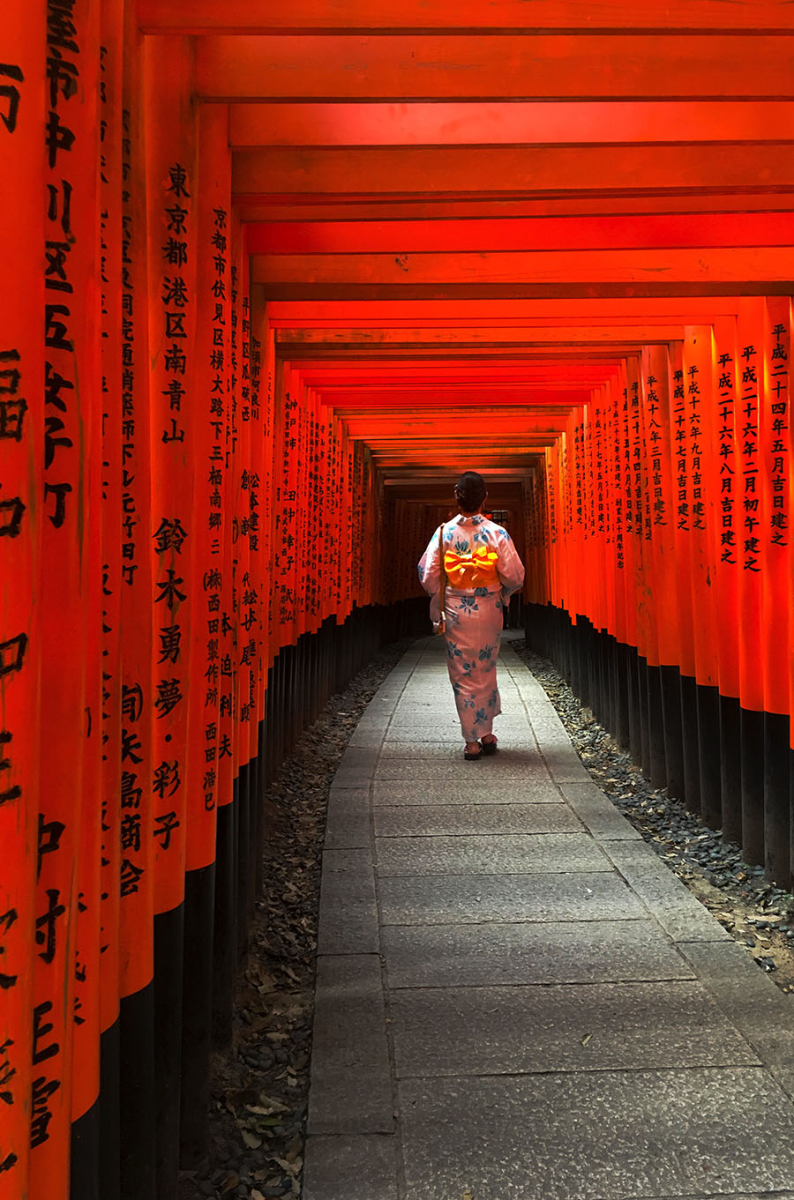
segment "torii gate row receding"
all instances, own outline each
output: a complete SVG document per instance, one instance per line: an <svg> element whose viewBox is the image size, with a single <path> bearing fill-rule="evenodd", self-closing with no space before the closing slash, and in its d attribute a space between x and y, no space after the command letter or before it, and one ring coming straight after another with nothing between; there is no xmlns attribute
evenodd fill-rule
<svg viewBox="0 0 794 1200"><path fill-rule="evenodd" d="M630 8L616 0L293 0L285 6L256 0L5 0L0 95L3 312L0 363L0 1190L1 1200L173 1200L178 1167L201 1159L211 1037L229 1039L233 980L258 877L262 791L304 720L393 630L410 628L417 553L451 502L453 474L473 466L487 473L493 507L507 510L528 569L525 599L534 642L557 656L647 768L783 883L791 881L792 491L789 383L794 169L794 8L781 0L650 0Z"/></svg>

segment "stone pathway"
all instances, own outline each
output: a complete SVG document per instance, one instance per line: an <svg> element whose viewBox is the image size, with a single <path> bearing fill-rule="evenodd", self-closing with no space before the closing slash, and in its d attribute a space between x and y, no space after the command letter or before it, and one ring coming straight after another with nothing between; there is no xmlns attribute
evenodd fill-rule
<svg viewBox="0 0 794 1200"><path fill-rule="evenodd" d="M479 764L465 761L440 638L418 642L385 681L356 729L331 789L324 858L304 1200L539 1200L794 1199L794 1007L659 859L590 779L540 685L512 652L506 634L499 675L504 713L497 721L501 753Z"/></svg>

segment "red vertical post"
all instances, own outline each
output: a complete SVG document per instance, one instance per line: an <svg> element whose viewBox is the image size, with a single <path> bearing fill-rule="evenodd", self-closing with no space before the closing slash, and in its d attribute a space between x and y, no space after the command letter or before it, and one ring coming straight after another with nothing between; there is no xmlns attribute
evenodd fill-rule
<svg viewBox="0 0 794 1200"><path fill-rule="evenodd" d="M224 439L228 329L225 307L230 208L230 154L228 146L228 111L225 106L201 105L198 112L198 168L196 206L196 336L193 371L195 404L191 431L194 468L194 502L192 514L194 568L189 656L188 731L189 743L185 783L187 803L182 1054L182 1099L180 1115L181 1162L191 1166L202 1161L206 1139L206 1113L209 1100L209 1059L211 1039L217 813L219 797L217 770L219 697L217 641L219 635L221 567L225 532L223 525Z"/></svg>
<svg viewBox="0 0 794 1200"><path fill-rule="evenodd" d="M789 670L780 646L790 646L789 600L792 590L792 566L790 524L789 488L792 454L790 406L791 302L790 297L767 297L763 372L764 378L759 430L761 476L763 483L761 536L764 560L763 585L764 724L765 866L770 877L781 886L791 886L790 753Z"/></svg>
<svg viewBox="0 0 794 1200"><path fill-rule="evenodd" d="M684 795L684 785L679 664L680 652L678 584L675 562L677 511L677 491L674 477L673 448L674 431L672 405L674 388L669 348L665 346L650 346L643 353L648 388L649 439L651 450L652 523L653 531L652 557L659 667L661 722L663 729L666 786L670 795L678 797Z"/></svg>
<svg viewBox="0 0 794 1200"><path fill-rule="evenodd" d="M101 518L102 579L102 703L101 844L100 1017L102 1034L100 1060L99 1182L101 1195L113 1200L119 1195L119 1102L120 910L119 881L121 863L120 840L121 809L119 767L121 756L121 610L122 558L121 554L122 472L119 450L122 443L122 343L119 326L122 302L122 139L124 10L121 4L107 4L101 8L99 97L100 101L100 151L99 164L102 396L102 485Z"/></svg>
<svg viewBox="0 0 794 1200"><path fill-rule="evenodd" d="M94 918L100 895L80 893L84 882L93 894L93 864L79 858L88 847L97 797L88 743L99 718L89 671L99 671L99 626L92 621L100 579L92 577L93 548L85 544L90 536L92 494L91 451L100 462L98 393L97 214L97 52L98 8L88 0L77 0L65 30L56 16L48 20L46 48L58 69L50 74L45 99L44 260L44 487L39 502L42 524L42 559L46 563L41 592L41 656L47 673L41 701L41 803L39 814L33 1029L30 1194L34 1197L67 1197L69 1190L71 1124L75 1103L81 1109L95 1088L97 1056L87 1045L85 1060L73 1058L76 1024L83 1016L76 1004L76 970L97 985L99 965L86 943L86 921L79 922L82 959L78 956L78 912Z"/></svg>
<svg viewBox="0 0 794 1200"><path fill-rule="evenodd" d="M715 324L712 397L713 429L712 479L711 488L714 499L715 608L720 630L719 652L720 748L723 834L726 840L740 842L742 834L740 759L739 698L740 689L738 600L740 575L742 504L742 479L739 460L740 438L737 416L737 395L738 377L736 319L722 317Z"/></svg>
<svg viewBox="0 0 794 1200"><path fill-rule="evenodd" d="M193 94L193 44L188 38L153 37L146 39L144 80L149 291L151 527L146 533L151 564L151 605L154 653L150 670L152 832L154 856L154 911L156 1146L157 1189L163 1196L177 1188L179 1145L185 853L186 849L189 694L191 690L190 657L192 612L196 597L193 423L195 419L196 311L196 232L198 180L196 109ZM132 813L122 816L122 849L141 840L140 825Z"/></svg>
<svg viewBox="0 0 794 1200"><path fill-rule="evenodd" d="M225 106L201 105L198 114L199 161L197 193L196 282L196 343L193 373L196 409L191 431L195 471L193 515L195 576L190 648L189 736L190 744L186 780L189 814L187 833L186 864L188 873L204 871L214 863L218 796L217 755L219 700L219 671L216 647L220 629L220 571L225 533L223 521L224 431L229 328L226 309L230 218L230 155L228 145L228 111Z"/></svg>
<svg viewBox="0 0 794 1200"><path fill-rule="evenodd" d="M682 350L686 404L686 420L690 497L690 523L692 608L693 612L696 686L695 705L697 725L700 810L705 822L712 827L719 827L721 815L720 781L712 766L719 754L718 644L719 640L713 586L715 567L711 529L712 513L708 483L708 472L715 442L712 388L713 370L713 337L710 325L686 326Z"/></svg>
<svg viewBox="0 0 794 1200"><path fill-rule="evenodd" d="M249 336L250 328L250 305L247 256L242 229L236 219L233 223L234 268L238 282L233 331L235 339L237 444L236 449L234 549L235 567L235 601L233 654L235 755L238 786L238 936L238 952L241 959L246 955L248 914L254 903L251 800L251 719L250 688L251 670L244 649L248 641L249 609L255 614L255 608L251 605L249 524L250 512L250 475L251 434Z"/></svg>
<svg viewBox="0 0 794 1200"><path fill-rule="evenodd" d="M760 448L760 412L763 401L763 350L765 339L766 314L763 299L744 298L739 301L738 321L736 434L739 448L741 532L739 558L741 572L739 586L739 612L741 631L739 642L741 773L742 783L742 845L751 861L763 862L765 845L763 768L764 692L762 637L764 556L762 552L763 478Z"/></svg>
<svg viewBox="0 0 794 1200"><path fill-rule="evenodd" d="M25 232L6 239L0 272L5 296L14 296L14 303L5 306L0 327L0 839L3 861L0 883L0 1069L6 1095L0 1127L0 1198L12 1200L28 1195L32 1080L41 1078L41 1065L31 1066L30 1051L33 1035L33 970L37 924L36 889L40 759L39 740L41 645L41 510L44 486L44 363L41 317L45 300L41 267L45 220L43 206L45 152L41 136L45 110L45 9L13 1L4 11L4 62L0 68L0 144L5 172L15 185L0 188L0 225Z"/></svg>
<svg viewBox="0 0 794 1200"><path fill-rule="evenodd" d="M120 887L120 1073L121 1180L123 1200L148 1200L155 1190L154 1157L155 1122L154 1111L153 877L151 700L152 620L150 454L150 394L149 387L147 229L143 112L143 39L139 33L132 4L125 7L122 131L122 196L121 311L120 315L122 435L119 451L121 470L121 717L120 824L125 829L125 818L139 817L140 843L121 841Z"/></svg>
<svg viewBox="0 0 794 1200"><path fill-rule="evenodd" d="M94 185L91 191L90 261L85 290L88 319L79 331L88 370L78 400L86 435L85 502L81 533L86 576L85 623L86 628L85 705L87 720L82 780L82 807L78 856L74 1015L71 1163L71 1192L100 1200L99 1162L100 1132L98 1099L100 1090L102 865L103 703L103 559L102 550L103 438L102 434L104 365L101 351L104 331L101 212L102 129L100 115L101 78L101 6L91 5L84 44L81 48L83 85L94 93L87 119L92 123L90 141ZM86 395L85 381L90 385L90 395Z"/></svg>

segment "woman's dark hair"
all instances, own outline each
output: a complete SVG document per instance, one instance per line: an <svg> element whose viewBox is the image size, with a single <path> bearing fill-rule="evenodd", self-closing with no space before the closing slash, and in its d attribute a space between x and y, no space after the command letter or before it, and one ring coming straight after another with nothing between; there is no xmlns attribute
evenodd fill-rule
<svg viewBox="0 0 794 1200"><path fill-rule="evenodd" d="M479 473L472 471L466 471L460 478L455 486L455 495L462 511L467 512L475 512L481 505L486 497L487 491L485 481Z"/></svg>

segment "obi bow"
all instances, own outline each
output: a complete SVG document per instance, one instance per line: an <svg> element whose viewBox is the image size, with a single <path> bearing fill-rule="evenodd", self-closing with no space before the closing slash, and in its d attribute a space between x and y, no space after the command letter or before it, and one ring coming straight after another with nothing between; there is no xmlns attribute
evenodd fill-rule
<svg viewBox="0 0 794 1200"><path fill-rule="evenodd" d="M446 550L444 557L444 566L450 586L457 589L484 587L494 588L499 586L499 579L497 567L498 558L497 551L484 547L475 547L471 555L460 555L451 550Z"/></svg>

